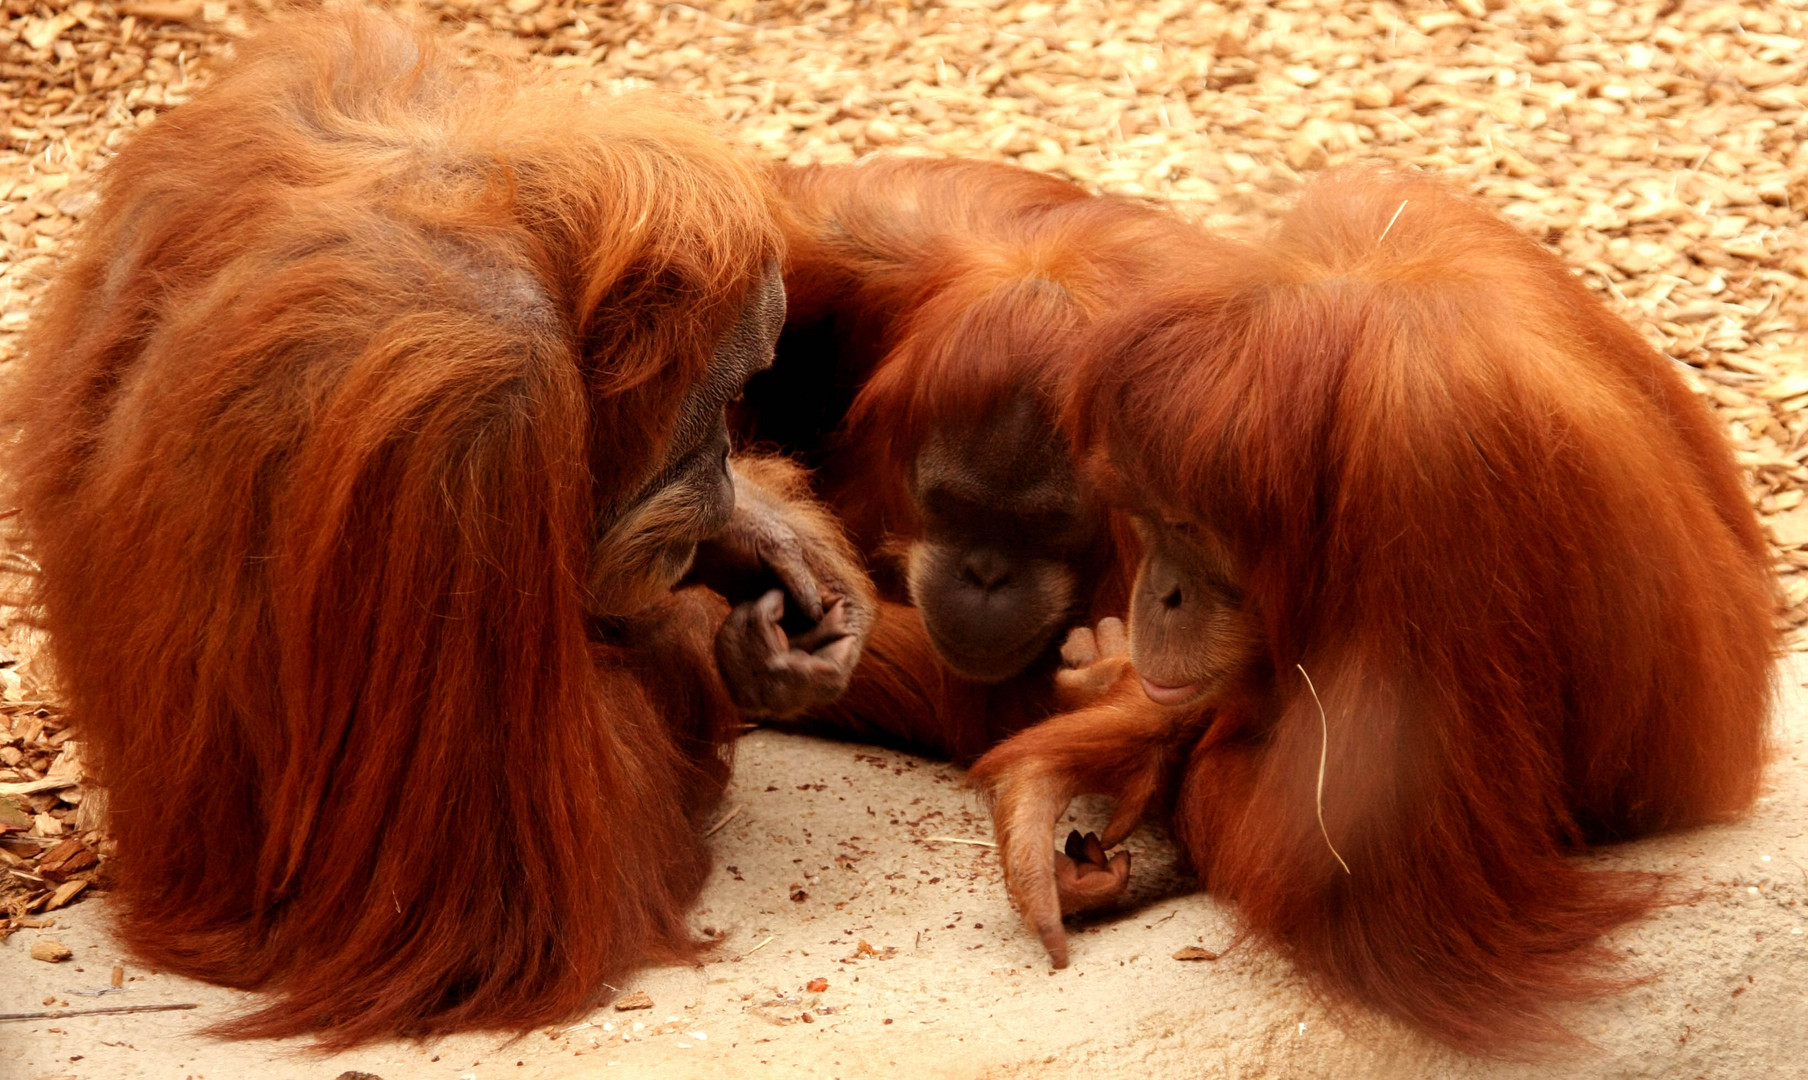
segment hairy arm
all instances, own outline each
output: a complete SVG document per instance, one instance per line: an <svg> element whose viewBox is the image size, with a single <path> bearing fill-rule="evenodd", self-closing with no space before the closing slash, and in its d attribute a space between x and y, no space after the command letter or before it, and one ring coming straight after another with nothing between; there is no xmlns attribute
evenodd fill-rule
<svg viewBox="0 0 1808 1080"><path fill-rule="evenodd" d="M1210 711L1166 708L1148 700L1123 654L1099 650L1119 648L1122 624L1071 637L1063 652L1069 667L1056 677L1058 697L1070 703L1087 699L1091 704L1028 728L991 750L972 767L968 781L984 791L990 803L1008 890L1027 924L1037 933L1056 968L1066 967L1069 958L1061 916L1114 903L1128 885L1129 853L1106 857L1106 850L1124 841L1152 808L1170 802L1187 749L1210 722ZM1070 836L1059 853L1050 844L1056 823L1073 799L1087 793L1109 795L1118 803L1101 836Z"/></svg>
<svg viewBox="0 0 1808 1080"><path fill-rule="evenodd" d="M716 639L716 660L730 695L743 710L755 716L789 717L835 700L846 688L877 615L873 586L834 518L808 496L804 471L781 458L743 456L734 459L735 508L727 529L701 544L688 580L715 588L733 605Z"/></svg>

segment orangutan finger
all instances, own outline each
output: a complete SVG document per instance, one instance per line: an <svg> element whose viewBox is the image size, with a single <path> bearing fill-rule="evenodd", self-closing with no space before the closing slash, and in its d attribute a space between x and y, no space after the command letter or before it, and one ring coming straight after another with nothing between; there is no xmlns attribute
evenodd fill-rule
<svg viewBox="0 0 1808 1080"><path fill-rule="evenodd" d="M1147 808L1148 795L1120 798L1107 825L1098 838L1100 844L1106 849L1119 845L1139 826Z"/></svg>
<svg viewBox="0 0 1808 1080"><path fill-rule="evenodd" d="M847 604L838 597L827 605L820 620L804 632L791 636L790 647L809 653L814 653L837 641L848 637L852 632L846 617Z"/></svg>
<svg viewBox="0 0 1808 1080"><path fill-rule="evenodd" d="M1126 851L1102 863L1077 863L1063 854L1056 857L1055 878L1062 914L1081 913L1115 905L1127 892L1130 856Z"/></svg>
<svg viewBox="0 0 1808 1080"><path fill-rule="evenodd" d="M852 636L843 636L818 649L814 654L819 663L824 664L828 670L840 677L844 683L850 674L858 656L860 643L858 639Z"/></svg>
<svg viewBox="0 0 1808 1080"><path fill-rule="evenodd" d="M1086 862L1099 866L1104 866L1107 861L1107 855L1098 835L1093 833L1087 833L1083 839L1082 846Z"/></svg>
<svg viewBox="0 0 1808 1080"><path fill-rule="evenodd" d="M1027 916L1037 933L1054 969L1065 969L1070 963L1069 951L1064 927L1062 923L1058 898L1050 897L1051 902L1034 916Z"/></svg>
<svg viewBox="0 0 1808 1080"><path fill-rule="evenodd" d="M813 623L821 620L824 612L820 587L815 574L808 563L801 542L795 533L788 530L781 535L765 537L760 546L761 559L779 580L803 614Z"/></svg>
<svg viewBox="0 0 1808 1080"><path fill-rule="evenodd" d="M1068 668L1083 668L1099 660L1099 650L1092 630L1083 626L1072 628L1061 647L1060 652L1062 664Z"/></svg>
<svg viewBox="0 0 1808 1080"><path fill-rule="evenodd" d="M779 622L783 619L785 595L782 591L774 589L766 592L752 605L752 615L758 625L760 637L770 655L781 655L789 650L789 642Z"/></svg>
<svg viewBox="0 0 1808 1080"><path fill-rule="evenodd" d="M1068 858L1078 862L1086 861L1086 847L1084 838L1078 830L1070 830L1063 847L1063 852Z"/></svg>
<svg viewBox="0 0 1808 1080"><path fill-rule="evenodd" d="M1129 639L1126 625L1123 619L1116 617L1106 617L1097 624L1095 633L1098 657L1102 659L1120 656L1127 656L1129 651Z"/></svg>

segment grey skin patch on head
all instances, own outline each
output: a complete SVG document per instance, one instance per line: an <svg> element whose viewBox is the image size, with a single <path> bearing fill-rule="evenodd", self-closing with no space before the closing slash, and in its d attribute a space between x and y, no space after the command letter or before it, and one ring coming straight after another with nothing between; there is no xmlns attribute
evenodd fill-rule
<svg viewBox="0 0 1808 1080"><path fill-rule="evenodd" d="M733 482L727 460L731 448L725 410L753 375L771 366L776 342L786 316L783 277L776 262L769 262L760 281L752 288L739 317L714 350L707 374L683 398L671 443L654 476L633 501L611 514L593 548L589 574L589 610L596 615L627 615L654 602L689 571L698 542L726 527L735 506Z"/></svg>
<svg viewBox="0 0 1808 1080"><path fill-rule="evenodd" d="M751 290L740 315L715 349L706 377L691 390L682 403L666 462L680 463L719 432L726 438L725 407L740 395L749 378L772 365L777 338L784 324L786 300L783 278L776 263L769 263L763 277Z"/></svg>

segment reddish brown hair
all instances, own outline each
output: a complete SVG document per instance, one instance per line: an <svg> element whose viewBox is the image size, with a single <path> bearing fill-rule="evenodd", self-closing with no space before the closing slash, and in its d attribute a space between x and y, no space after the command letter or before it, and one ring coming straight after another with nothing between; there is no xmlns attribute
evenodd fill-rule
<svg viewBox="0 0 1808 1080"><path fill-rule="evenodd" d="M888 482L859 484L850 494L885 500L876 512L891 528L913 528L901 485L930 431L979 422L1012 397L1025 394L1048 401L1051 419L1077 355L1074 344L1082 329L1165 261L1202 257L1210 239L1168 214L1132 200L1092 196L1067 181L1013 167L973 161L874 157L854 166L785 169L776 176L789 208L788 321L793 325L833 319L844 363L860 380L845 423L845 452ZM848 507L857 531L869 515Z"/></svg>
<svg viewBox="0 0 1808 1080"><path fill-rule="evenodd" d="M1101 324L1067 409L1074 437L1156 515L1203 524L1231 541L1266 642L1267 689L1251 701L1225 701L1184 772L1175 823L1208 888L1236 899L1249 925L1282 944L1321 987L1380 1008L1458 1046L1489 1050L1559 1033L1550 1005L1610 985L1598 939L1654 902L1650 879L1591 870L1568 856L1586 844L1732 818L1754 799L1765 754L1775 600L1768 555L1723 437L1668 360L1597 302L1556 259L1481 207L1413 175L1349 172L1313 183L1269 242L1133 302ZM1329 728L1322 819L1349 872L1340 867L1314 814L1322 716L1296 664L1315 682Z"/></svg>
<svg viewBox="0 0 1808 1080"><path fill-rule="evenodd" d="M854 165L778 169L774 176L786 202L788 317L774 371L784 389L758 400L755 430L817 466L817 488L842 517L883 578L887 560L922 532L910 491L918 454L929 435L983 423L1007 402L1022 398L1043 409L1052 429L1086 325L1142 286L1216 255L1215 241L1167 212L1132 200L1091 196L1073 183L1014 167L984 162L876 156ZM918 749L969 759L1050 708L1046 667L1000 684L978 684L955 674L937 657L916 610L886 605L851 686L823 717L839 732L906 742ZM1125 521L1108 520L1081 583L1086 621L1122 611L1139 549ZM1058 437L1036 450L1054 457L1070 453Z"/></svg>
<svg viewBox="0 0 1808 1080"><path fill-rule="evenodd" d="M9 408L21 434L8 462L38 561L54 667L107 787L121 853L121 936L149 964L271 994L270 1003L225 1028L237 1035L281 1035L323 1028L327 1044L472 1027L523 1028L573 1014L633 965L692 951L682 914L705 873L705 849L690 822L724 779L716 748L733 716L709 664L710 614L685 596L588 641L581 592L593 535L657 463L683 397L780 244L766 183L701 126L641 99L586 104L571 93L460 67L442 43L377 16L343 13L299 19L256 40L200 94L135 138L105 170L103 193L72 260L37 316Z"/></svg>

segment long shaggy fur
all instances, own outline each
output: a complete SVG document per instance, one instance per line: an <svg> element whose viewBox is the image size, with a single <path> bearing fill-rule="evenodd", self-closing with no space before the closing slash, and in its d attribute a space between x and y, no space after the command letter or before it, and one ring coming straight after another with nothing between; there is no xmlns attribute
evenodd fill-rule
<svg viewBox="0 0 1808 1080"><path fill-rule="evenodd" d="M760 404L756 433L788 431L775 440L788 449L802 448L818 471L818 483L865 549L873 552L918 534L906 484L916 456L932 431L980 421L1012 396L1029 393L1056 402L1079 356L1074 339L1168 252L1191 248L1204 238L1172 216L1130 200L1091 196L1067 181L1009 166L974 161L874 157L853 165L782 169L774 176L787 206L787 326L773 370L749 391L784 384L788 393ZM797 402L808 399L811 386L826 386L845 395L838 410L800 418Z"/></svg>
<svg viewBox="0 0 1808 1080"><path fill-rule="evenodd" d="M56 672L106 785L121 853L120 934L148 964L271 996L225 1031L266 1037L316 1031L327 1045L477 1027L521 1030L579 1012L635 965L694 952L682 915L705 875L706 851L693 824L726 776L720 750L733 715L709 659L720 604L691 592L587 634L582 591L592 543L662 454L681 399L780 243L766 183L697 124L639 100L585 106L575 95L463 69L438 42L379 16L340 14L298 20L253 42L206 90L140 135L112 162L75 256L37 316L9 406L20 435L5 465L27 517Z"/></svg>
<svg viewBox="0 0 1808 1080"><path fill-rule="evenodd" d="M1376 1007L1460 1048L1501 1051L1564 1035L1550 1007L1615 984L1599 939L1659 899L1650 877L1593 870L1573 856L1593 844L1733 818L1753 801L1766 751L1775 595L1768 554L1723 438L1669 361L1598 303L1556 259L1482 208L1411 175L1350 173L1314 183L1264 246L1128 304L1101 325L1068 406L1076 441L1174 520L1197 522L1229 538L1246 573L1247 600L1265 634L1265 657L1244 688L1196 713L1174 823L1207 888L1236 900L1249 926L1281 945L1324 990ZM1296 664L1316 683L1329 729L1321 830L1315 811L1322 716Z"/></svg>
<svg viewBox="0 0 1808 1080"><path fill-rule="evenodd" d="M1199 254L1207 239L1169 214L1129 200L1091 196L1070 182L1012 167L976 161L873 157L854 165L780 169L774 176L786 203L788 321L774 367L749 385L743 437L780 447L814 467L817 490L844 521L891 601L906 599L896 556L922 531L908 490L917 455L932 433L978 422L1013 396L1027 394L1045 403L1051 418L1080 357L1075 344L1083 329L1163 264L1163 253ZM1039 667L1002 684L975 684L941 663L914 608L886 603L849 692L820 718L838 730L968 760L1049 709L1050 671ZM1126 523L1112 520L1084 578L1090 592L1079 605L1087 622L1123 611L1139 549Z"/></svg>

